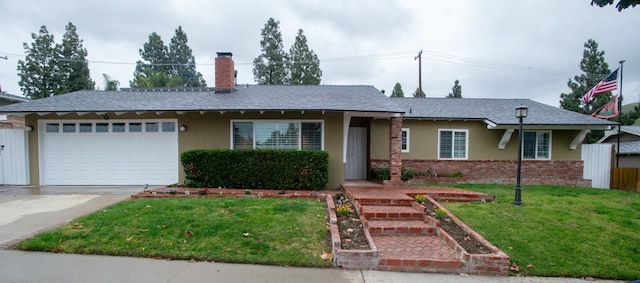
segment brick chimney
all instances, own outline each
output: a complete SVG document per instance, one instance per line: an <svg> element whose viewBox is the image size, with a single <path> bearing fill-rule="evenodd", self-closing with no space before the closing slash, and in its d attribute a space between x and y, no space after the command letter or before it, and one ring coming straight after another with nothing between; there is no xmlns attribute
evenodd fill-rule
<svg viewBox="0 0 640 283"><path fill-rule="evenodd" d="M234 63L231 52L217 52L217 56L218 56L215 60L215 93L229 93L233 91L235 86L235 69Z"/></svg>

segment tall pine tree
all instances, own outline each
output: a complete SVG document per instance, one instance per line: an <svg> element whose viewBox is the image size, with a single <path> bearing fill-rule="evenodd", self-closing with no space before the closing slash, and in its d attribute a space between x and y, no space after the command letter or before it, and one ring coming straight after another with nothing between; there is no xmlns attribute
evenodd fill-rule
<svg viewBox="0 0 640 283"><path fill-rule="evenodd" d="M196 63L191 49L188 45L188 39L186 34L182 29L180 25L175 31L175 33L170 42L168 56L172 63L176 65L172 65L171 72L172 75L177 75L182 81L182 86L187 87L206 87L206 82L203 78L201 73L196 70Z"/></svg>
<svg viewBox="0 0 640 283"><path fill-rule="evenodd" d="M87 60L86 61L87 51L83 46L83 41L78 36L76 27L70 22L65 28L66 32L63 36L60 49L61 55L61 59L59 63L59 68L61 79L60 93L66 93L86 89L94 90L95 84L91 78Z"/></svg>
<svg viewBox="0 0 640 283"><path fill-rule="evenodd" d="M294 44L290 49L288 66L290 74L289 84L294 85L320 85L322 73L319 60L313 50L309 49L306 36L303 34L303 30L299 28Z"/></svg>
<svg viewBox="0 0 640 283"><path fill-rule="evenodd" d="M416 90L413 94L414 97L417 98L426 98L426 93L425 95L424 91L421 91L420 88L416 88Z"/></svg>
<svg viewBox="0 0 640 283"><path fill-rule="evenodd" d="M582 104L581 99L585 94L599 82L611 73L608 65L605 61L604 57L605 51L598 51L598 44L594 39L590 39L584 44L583 57L580 63L580 69L583 73L574 77L572 81L570 78L567 84L571 91L570 93L561 93L560 107L572 111L586 114L590 114L597 110L605 104L611 99L611 92L595 95L592 101L586 105Z"/></svg>
<svg viewBox="0 0 640 283"><path fill-rule="evenodd" d="M157 87L173 87L182 85L182 81L177 77L170 76L171 65L169 59L169 52L167 47L157 33L153 32L149 36L148 42L144 44L142 49L139 49L139 53L142 58L143 59L136 62L136 68L134 72L134 77L133 81L130 81L130 87L136 87L148 88Z"/></svg>
<svg viewBox="0 0 640 283"><path fill-rule="evenodd" d="M404 97L404 93L402 89L401 84L398 82L395 84L390 97Z"/></svg>
<svg viewBox="0 0 640 283"><path fill-rule="evenodd" d="M288 71L286 67L288 58L283 49L283 41L279 26L279 22L270 17L261 32L262 40L261 38L260 44L262 53L253 61L253 73L255 81L259 84L270 84L274 85L287 83L288 77Z"/></svg>
<svg viewBox="0 0 640 283"><path fill-rule="evenodd" d="M459 85L459 80L455 80L454 82L454 86L452 88L452 93L447 94L447 98L462 98L462 88L460 84Z"/></svg>
<svg viewBox="0 0 640 283"><path fill-rule="evenodd" d="M23 42L23 47L26 53L25 60L19 60L17 70L20 78L19 85L24 95L29 98L33 99L37 99L56 95L61 93L61 77L59 74L60 47L54 43L54 36L48 32L47 28L43 25L40 29L38 34L32 33L31 36L34 41L29 45Z"/></svg>

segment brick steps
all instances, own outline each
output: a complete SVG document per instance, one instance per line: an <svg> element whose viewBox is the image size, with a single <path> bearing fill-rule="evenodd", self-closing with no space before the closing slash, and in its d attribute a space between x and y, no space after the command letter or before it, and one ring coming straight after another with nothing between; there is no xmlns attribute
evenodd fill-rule
<svg viewBox="0 0 640 283"><path fill-rule="evenodd" d="M424 220L424 214L416 209L410 206L393 206L367 205L362 207L362 214L366 219L373 220Z"/></svg>
<svg viewBox="0 0 640 283"><path fill-rule="evenodd" d="M436 228L428 224L421 220L368 220L368 228L371 235L436 235Z"/></svg>

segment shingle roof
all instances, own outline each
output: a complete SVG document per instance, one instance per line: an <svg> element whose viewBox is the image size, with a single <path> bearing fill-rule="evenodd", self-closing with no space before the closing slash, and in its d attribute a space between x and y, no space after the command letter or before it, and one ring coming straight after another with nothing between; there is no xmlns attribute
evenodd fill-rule
<svg viewBox="0 0 640 283"><path fill-rule="evenodd" d="M10 113L20 112L24 113L45 112L122 112L145 111L208 111L297 110L356 111L401 113L402 109L372 86L339 86L317 85L310 86L266 85L237 86L236 91L229 93L216 93L209 91L158 91L81 91L0 107L0 112Z"/></svg>
<svg viewBox="0 0 640 283"><path fill-rule="evenodd" d="M515 109L520 106L526 106L528 109L528 115L524 121L528 125L612 125L617 123L554 107L527 99L490 99L468 98L457 99L453 98L392 98L405 112L405 118L453 119L469 119L488 120L498 125L514 125L518 124L518 120L515 116Z"/></svg>
<svg viewBox="0 0 640 283"><path fill-rule="evenodd" d="M640 136L640 126L622 126L621 129L622 132L624 132L638 136Z"/></svg>
<svg viewBox="0 0 640 283"><path fill-rule="evenodd" d="M640 141L632 141L628 142L621 142L620 145L620 154L640 154Z"/></svg>

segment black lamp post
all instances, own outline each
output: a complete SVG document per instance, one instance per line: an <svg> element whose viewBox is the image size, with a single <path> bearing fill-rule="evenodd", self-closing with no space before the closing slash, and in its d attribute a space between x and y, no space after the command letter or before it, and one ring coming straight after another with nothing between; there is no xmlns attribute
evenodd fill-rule
<svg viewBox="0 0 640 283"><path fill-rule="evenodd" d="M517 171L517 176L515 192L515 199L513 203L514 206L522 206L521 195L521 173L522 161L523 127L523 118L527 117L528 112L528 108L524 106L520 106L516 108L515 116L519 119L518 148Z"/></svg>

